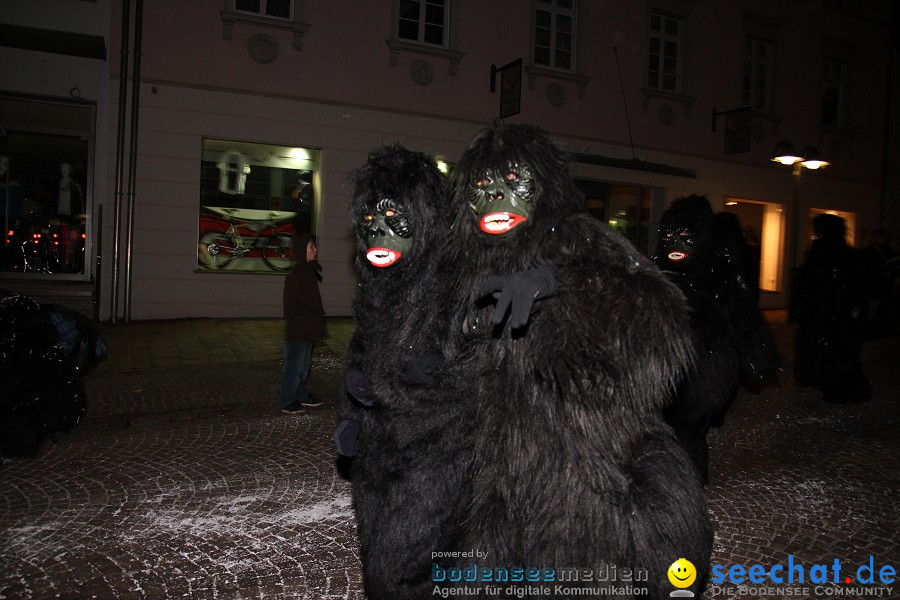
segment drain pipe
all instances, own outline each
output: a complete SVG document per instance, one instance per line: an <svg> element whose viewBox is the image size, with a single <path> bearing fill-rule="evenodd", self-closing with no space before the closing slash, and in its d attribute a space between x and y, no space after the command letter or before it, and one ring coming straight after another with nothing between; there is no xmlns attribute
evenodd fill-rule
<svg viewBox="0 0 900 600"><path fill-rule="evenodd" d="M118 269L119 261L119 233L121 225L121 215L125 129L127 85L129 36L130 24L130 0L123 0L122 11L121 51L120 66L115 168L115 188L113 206L113 246L111 260L111 286L110 320L114 325L118 319L119 275Z"/></svg>
<svg viewBox="0 0 900 600"><path fill-rule="evenodd" d="M132 264L135 200L139 104L141 79L140 72L142 53L142 22L143 0L135 0L135 29L133 55L132 93L129 166L128 199L127 221L125 242L126 252L124 313L125 323L131 322Z"/></svg>

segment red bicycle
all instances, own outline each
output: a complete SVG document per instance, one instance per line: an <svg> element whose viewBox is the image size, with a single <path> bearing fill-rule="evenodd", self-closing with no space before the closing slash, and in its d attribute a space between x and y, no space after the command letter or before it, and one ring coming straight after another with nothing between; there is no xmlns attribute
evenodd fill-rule
<svg viewBox="0 0 900 600"><path fill-rule="evenodd" d="M198 265L208 269L221 269L236 259L247 258L260 258L266 267L275 271L288 271L293 267L292 234L293 224L281 214L269 211L265 220L237 219L232 218L239 209L220 209L225 219L212 219L208 217L202 220L205 226L217 226L216 220L227 227L223 229L207 229L200 234L198 246Z"/></svg>

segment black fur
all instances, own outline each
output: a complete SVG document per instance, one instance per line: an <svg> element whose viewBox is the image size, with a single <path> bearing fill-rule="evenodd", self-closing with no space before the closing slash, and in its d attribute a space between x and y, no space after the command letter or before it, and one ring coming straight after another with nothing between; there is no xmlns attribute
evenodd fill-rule
<svg viewBox="0 0 900 600"><path fill-rule="evenodd" d="M691 322L696 340L698 360L690 375L680 386L677 401L666 409L666 416L695 463L704 481L708 481L708 450L707 435L710 428L721 424L742 382L757 382L777 369L779 362L774 340L757 304L758 284L750 279L759 275L749 264L741 245L740 228L728 224L730 220L714 214L707 199L701 195L676 199L661 218L659 244L654 259L669 279L679 286L687 298L691 309ZM688 257L679 261L668 258L671 251L687 249ZM679 235L689 232L687 247L679 242Z"/></svg>
<svg viewBox="0 0 900 600"><path fill-rule="evenodd" d="M567 157L538 127L498 124L478 135L460 159L455 175L455 230L449 257L460 273L457 292L463 303L451 331L466 322L483 332L465 347L478 369L466 374L477 402L472 504L468 507L461 549L488 553L479 566L507 567L600 568L604 564L648 571L651 597L665 597L673 589L665 574L676 558L687 557L700 573L691 590L699 595L708 565L712 542L702 485L692 465L662 417L662 409L691 360L692 350L685 332L689 327L684 297L629 242L589 215L569 173ZM537 191L529 221L502 239L482 233L468 204L469 186L485 170L524 162L532 167ZM487 278L535 268L552 270L559 293L536 302L526 328L485 327L494 306L476 301L475 285Z"/></svg>
<svg viewBox="0 0 900 600"><path fill-rule="evenodd" d="M401 262L386 268L374 268L366 258L365 236L358 235L357 268L360 284L355 302L356 330L348 350L347 369L361 371L368 385L368 408L346 399L343 406L343 416L361 421L358 455L353 459L352 481L367 596L373 600L420 600L431 596L430 571L431 552L456 546L456 534L466 502L464 481L470 455L465 433L470 422L457 395L437 372L433 389L414 382L405 375L408 363L425 351L440 360L446 322L448 279L440 274L437 260L450 228L445 181L430 157L398 146L386 146L377 152L352 176L353 192L350 215L354 227L384 198L392 198L408 217L414 246Z"/></svg>

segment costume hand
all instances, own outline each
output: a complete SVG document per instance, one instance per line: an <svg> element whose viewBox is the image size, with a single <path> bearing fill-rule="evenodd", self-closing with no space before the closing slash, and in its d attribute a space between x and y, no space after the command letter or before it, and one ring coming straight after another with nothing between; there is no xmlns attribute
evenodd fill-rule
<svg viewBox="0 0 900 600"><path fill-rule="evenodd" d="M348 457L352 457L356 455L358 450L358 440L361 428L360 423L353 419L343 419L339 424L333 435L337 450L341 454Z"/></svg>
<svg viewBox="0 0 900 600"><path fill-rule="evenodd" d="M492 321L494 325L500 324L509 309L510 312L510 327L514 329L525 326L529 320L534 301L555 295L558 290L553 271L547 267L520 271L501 276L490 278L481 282L476 285L476 291L484 295L492 292L497 299Z"/></svg>
<svg viewBox="0 0 900 600"><path fill-rule="evenodd" d="M368 384L364 374L360 371L352 368L348 368L345 374L345 387L348 393L359 403L367 407L372 405L372 401L369 397L368 390Z"/></svg>
<svg viewBox="0 0 900 600"><path fill-rule="evenodd" d="M413 383L428 385L432 385L434 382L432 375L437 368L441 366L443 360L440 355L433 353L426 352L417 355L408 362L406 368L406 376L407 380Z"/></svg>

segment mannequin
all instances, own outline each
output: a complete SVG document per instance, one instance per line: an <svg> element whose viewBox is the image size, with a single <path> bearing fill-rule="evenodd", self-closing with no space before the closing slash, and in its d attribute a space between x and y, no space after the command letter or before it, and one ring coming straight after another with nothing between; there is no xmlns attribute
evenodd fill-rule
<svg viewBox="0 0 900 600"><path fill-rule="evenodd" d="M60 169L61 177L58 190L58 199L57 214L61 216L82 215L85 211L83 190L80 184L71 177L72 169L71 164L67 163L60 163Z"/></svg>
<svg viewBox="0 0 900 600"><path fill-rule="evenodd" d="M5 231L9 231L9 228L15 225L21 219L22 199L22 191L17 182L11 180L10 163L9 157L5 156L0 156L0 219L3 219Z"/></svg>

